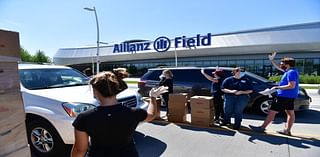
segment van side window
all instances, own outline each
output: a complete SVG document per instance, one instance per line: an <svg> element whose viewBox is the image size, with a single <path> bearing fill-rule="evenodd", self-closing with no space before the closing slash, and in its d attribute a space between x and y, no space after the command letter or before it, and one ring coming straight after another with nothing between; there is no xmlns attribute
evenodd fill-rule
<svg viewBox="0 0 320 157"><path fill-rule="evenodd" d="M153 71L148 71L148 73L150 73L141 79L152 80L157 81L161 79L159 77L162 73L162 71L160 70L151 70Z"/></svg>
<svg viewBox="0 0 320 157"><path fill-rule="evenodd" d="M201 71L197 69L193 70L187 69L189 70L172 70L173 74L173 80L175 81L179 81L194 82L205 83L209 82L201 73Z"/></svg>

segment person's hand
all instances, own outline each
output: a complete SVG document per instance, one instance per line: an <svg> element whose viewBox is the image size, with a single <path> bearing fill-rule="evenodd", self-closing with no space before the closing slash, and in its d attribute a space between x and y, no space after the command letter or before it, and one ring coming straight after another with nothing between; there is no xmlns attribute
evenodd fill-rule
<svg viewBox="0 0 320 157"><path fill-rule="evenodd" d="M243 93L241 91L237 91L233 94L237 95L241 95Z"/></svg>
<svg viewBox="0 0 320 157"><path fill-rule="evenodd" d="M230 90L229 92L232 94L236 94L237 92L237 90Z"/></svg>
<svg viewBox="0 0 320 157"><path fill-rule="evenodd" d="M159 76L160 81L161 80L166 77L162 74Z"/></svg>
<svg viewBox="0 0 320 157"><path fill-rule="evenodd" d="M155 97L155 98L159 96L164 93L168 92L168 87L162 86L161 86L157 88L152 88L149 92L149 96L151 97Z"/></svg>
<svg viewBox="0 0 320 157"><path fill-rule="evenodd" d="M201 71L202 74L206 73L205 72L204 68L202 68Z"/></svg>
<svg viewBox="0 0 320 157"><path fill-rule="evenodd" d="M272 52L272 54L268 56L270 61L274 60L275 57L277 53L275 52L276 51Z"/></svg>
<svg viewBox="0 0 320 157"><path fill-rule="evenodd" d="M277 89L281 89L280 88L279 86L275 86L270 89L272 90Z"/></svg>

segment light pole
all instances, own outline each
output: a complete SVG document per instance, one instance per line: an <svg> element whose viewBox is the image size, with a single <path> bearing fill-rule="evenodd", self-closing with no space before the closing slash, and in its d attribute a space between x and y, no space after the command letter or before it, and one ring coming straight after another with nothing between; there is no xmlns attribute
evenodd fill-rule
<svg viewBox="0 0 320 157"><path fill-rule="evenodd" d="M176 47L174 45L175 51L174 50L175 56L175 66L178 67L178 60L177 56Z"/></svg>
<svg viewBox="0 0 320 157"><path fill-rule="evenodd" d="M100 62L99 55L99 42L100 44L99 39L99 28L98 19L95 7L91 8L83 8L88 11L93 11L95 15L96 22L97 32L97 46L96 61L96 73L99 73L99 66Z"/></svg>

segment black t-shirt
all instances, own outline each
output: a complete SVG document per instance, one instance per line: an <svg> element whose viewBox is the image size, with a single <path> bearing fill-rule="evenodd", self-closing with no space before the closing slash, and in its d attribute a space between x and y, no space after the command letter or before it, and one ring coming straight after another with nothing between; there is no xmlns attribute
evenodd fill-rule
<svg viewBox="0 0 320 157"><path fill-rule="evenodd" d="M223 93L221 90L221 86L224 79L225 78L220 78L219 77L218 82L212 82L211 91L211 93L214 94L212 95L216 97L220 97L224 94Z"/></svg>
<svg viewBox="0 0 320 157"><path fill-rule="evenodd" d="M231 76L227 78L223 81L223 82L221 86L222 89L226 88L226 89L242 91L251 90L253 90L252 84L250 80L245 77L242 77L238 79L232 76ZM225 93L225 94L232 95L234 94L229 93Z"/></svg>
<svg viewBox="0 0 320 157"><path fill-rule="evenodd" d="M96 108L86 112L79 114L73 123L73 126L78 130L86 132L90 137L91 144L89 150L89 156L96 157L102 157L114 156L119 157L134 156L132 157L138 156L135 146L133 142L133 134L137 126L141 121L145 120L147 116L147 112L142 109L132 109L119 104L112 106L100 106Z"/></svg>
<svg viewBox="0 0 320 157"><path fill-rule="evenodd" d="M173 79L168 79L164 77L160 80L159 86L167 86L168 88L168 93L173 93Z"/></svg>

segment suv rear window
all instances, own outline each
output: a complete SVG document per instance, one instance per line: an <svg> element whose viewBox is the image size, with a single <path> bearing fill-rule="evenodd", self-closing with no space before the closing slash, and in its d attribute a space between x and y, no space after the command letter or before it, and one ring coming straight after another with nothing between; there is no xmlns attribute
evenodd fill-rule
<svg viewBox="0 0 320 157"><path fill-rule="evenodd" d="M159 76L162 74L162 70L150 70L140 79L143 80L160 80Z"/></svg>

